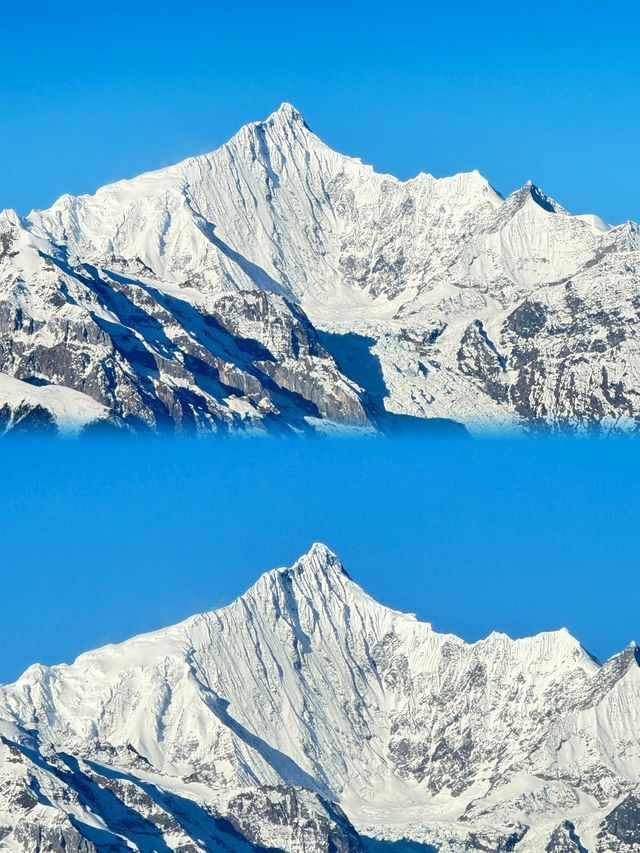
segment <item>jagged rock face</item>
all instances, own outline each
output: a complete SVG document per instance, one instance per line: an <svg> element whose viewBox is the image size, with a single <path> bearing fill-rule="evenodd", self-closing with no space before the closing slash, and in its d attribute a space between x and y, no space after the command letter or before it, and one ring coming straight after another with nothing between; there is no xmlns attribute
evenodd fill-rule
<svg viewBox="0 0 640 853"><path fill-rule="evenodd" d="M528 827L519 825L511 831L503 832L493 832L489 831L479 832L471 832L467 838L466 844L469 849L479 851L487 851L487 853L510 853L515 850L518 843L522 841L527 832Z"/></svg>
<svg viewBox="0 0 640 853"><path fill-rule="evenodd" d="M58 430L55 420L51 412L41 405L23 402L14 408L5 402L0 411L0 431L4 434L36 433L57 434Z"/></svg>
<svg viewBox="0 0 640 853"><path fill-rule="evenodd" d="M321 851L325 853L361 853L362 841L344 813L338 805L302 789L281 785L240 791L225 802L225 814L244 836L257 846L300 851Z"/></svg>
<svg viewBox="0 0 640 853"><path fill-rule="evenodd" d="M602 853L637 853L640 849L640 795L636 793L631 793L624 798L606 817L602 824L601 830L598 835L598 850Z"/></svg>
<svg viewBox="0 0 640 853"><path fill-rule="evenodd" d="M511 405L528 422L545 426L551 417L558 416L565 428L578 427L600 430L614 429L620 420L632 423L636 416L640 383L638 338L640 273L637 253L605 257L596 269L591 269L565 282L536 291L535 296L525 299L515 309L491 320L496 336L490 336L478 322L469 326L463 336L458 356L460 369L472 378L498 403ZM606 275L609 284L605 295L598 286L601 275Z"/></svg>
<svg viewBox="0 0 640 853"><path fill-rule="evenodd" d="M285 104L266 121L248 125L219 150L160 171L104 187L92 196L64 196L51 208L22 219L10 211L0 214L0 372L19 380L75 390L105 407L106 414L92 416L133 429L171 429L181 432L247 428L303 431L330 423L386 430L384 414L464 422L473 428L491 425L560 429L637 429L638 416L638 324L640 232L634 222L611 228L593 217L573 217L530 183L504 199L476 172L438 180L424 173L405 183L332 151L314 135L296 110ZM50 410L58 427L65 418Z"/></svg>
<svg viewBox="0 0 640 853"><path fill-rule="evenodd" d="M322 419L361 426L367 423L358 388L339 373L331 356L321 347L314 328L301 310L278 294L260 292L236 293L210 299L209 308L195 306L178 294L77 261L69 262L66 251L33 239L25 230L12 223L9 233L15 246L0 303L0 400L4 384L10 384L14 398L20 392L28 403L35 397L41 409L46 409L54 426L71 424L77 430L91 422L104 421L129 429L176 430L184 433L226 429L310 429L309 424ZM54 397L65 399L75 393L77 406L59 411ZM3 418L6 430L19 421Z"/></svg>
<svg viewBox="0 0 640 853"><path fill-rule="evenodd" d="M547 853L588 853L581 843L580 839L576 833L575 825L570 821L564 821L552 834L546 849Z"/></svg>
<svg viewBox="0 0 640 853"><path fill-rule="evenodd" d="M4 737L0 769L0 815L14 850L20 826L42 826L42 832L78 832L94 844L86 825L117 836L124 814L132 843L145 833L174 834L169 844L198 845L194 813L215 834L232 829L251 844L293 850L354 850L407 839L443 853L477 850L524 850L601 849L603 837L630 844L640 767L640 654L634 644L601 666L565 630L516 641L498 633L472 645L374 602L350 579L335 556L323 546L316 546L291 568L269 572L231 606L195 617L177 626L81 656L72 666L31 667L18 682L0 689L0 731Z"/></svg>
<svg viewBox="0 0 640 853"><path fill-rule="evenodd" d="M138 851L194 853L203 850L221 849L238 853L279 849L300 853L307 851L337 851L341 853L360 853L362 846L358 835L338 805L328 802L310 791L283 786L247 788L231 796L223 803L174 790L176 779L167 789L165 779L149 781L149 764L139 776L127 769L105 767L90 760L78 760L69 754L46 752L1 738L0 753L3 768L0 789L0 849L30 853L56 852L99 853L106 851Z"/></svg>

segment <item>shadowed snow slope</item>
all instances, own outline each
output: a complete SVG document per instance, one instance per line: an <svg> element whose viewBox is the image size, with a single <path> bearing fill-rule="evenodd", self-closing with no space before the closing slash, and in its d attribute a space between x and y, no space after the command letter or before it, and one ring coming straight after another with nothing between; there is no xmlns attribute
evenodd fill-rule
<svg viewBox="0 0 640 853"><path fill-rule="evenodd" d="M220 149L167 168L107 186L90 196L63 196L49 209L21 218L11 211L0 212L0 371L22 380L32 378L79 391L105 406L111 422L134 429L216 430L220 428L307 431L327 424L382 430L403 424L392 416L459 421L476 428L508 425L517 428L636 429L640 362L636 330L640 300L639 228L631 222L612 228L594 215L572 216L530 182L504 199L477 171L440 179L424 173L403 182L332 150L317 138L293 106L284 104L265 121L248 124ZM380 377L375 389L359 383L369 374ZM373 362L374 370L362 369L362 359Z"/></svg>
<svg viewBox="0 0 640 853"><path fill-rule="evenodd" d="M611 845L619 828L610 812L637 795L640 769L640 655L633 645L601 666L564 630L516 640L498 633L472 645L377 603L349 578L334 553L317 544L291 568L267 571L247 593L221 610L195 616L175 626L82 655L71 665L31 667L16 683L0 689L1 768L0 773L0 850L50 849L20 842L30 828L60 838L109 836L113 844L127 840L137 849L203 849L192 815L213 835L229 822L248 843L294 850L357 849L367 837L390 843L406 837L437 850L541 850L556 837L559 845L572 831L587 850L635 850ZM130 833L132 821L166 845L146 846ZM314 826L306 843L296 833L296 819ZM598 846L600 832L609 846Z"/></svg>

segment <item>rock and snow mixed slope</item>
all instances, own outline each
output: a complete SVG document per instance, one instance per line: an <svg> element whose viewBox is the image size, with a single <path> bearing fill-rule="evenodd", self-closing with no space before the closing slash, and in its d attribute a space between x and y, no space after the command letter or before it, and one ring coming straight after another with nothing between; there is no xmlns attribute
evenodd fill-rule
<svg viewBox="0 0 640 853"><path fill-rule="evenodd" d="M640 654L634 644L601 666L564 630L517 640L496 633L473 645L377 603L350 579L334 554L319 544L290 568L270 571L229 607L190 618L179 625L82 655L71 665L31 667L16 683L0 688L0 849L9 851L198 850L274 847L290 851L373 850L409 839L430 851L585 851L605 853L636 851L640 842Z"/></svg>
<svg viewBox="0 0 640 853"><path fill-rule="evenodd" d="M47 383L82 393L105 407L111 422L137 429L275 429L300 431L336 424L389 430L408 418L455 420L471 426L637 429L640 352L636 330L640 308L640 230L632 221L614 228L594 216L572 216L530 183L503 199L477 171L438 180L426 173L404 183L330 149L311 131L295 108L285 104L265 121L249 124L218 150L171 167L107 186L91 196L63 196L49 209L21 218L10 210L0 214L0 372L30 385Z"/></svg>

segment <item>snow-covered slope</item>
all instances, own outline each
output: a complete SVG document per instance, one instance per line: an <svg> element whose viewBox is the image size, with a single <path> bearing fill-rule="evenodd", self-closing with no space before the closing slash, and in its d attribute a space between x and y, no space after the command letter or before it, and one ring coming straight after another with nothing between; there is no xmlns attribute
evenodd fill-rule
<svg viewBox="0 0 640 853"><path fill-rule="evenodd" d="M323 421L384 429L402 424L402 417L446 418L476 427L500 425L636 429L638 410L638 324L640 230L634 222L612 227L594 215L572 216L530 182L504 199L477 171L440 179L424 173L403 182L332 150L314 135L295 108L285 104L265 121L248 124L218 151L102 188L92 196L63 196L47 211L35 211L23 220L11 211L0 214L0 370L18 378L34 375L88 394L109 409L113 420L136 427L208 430L219 426L308 429Z"/></svg>
<svg viewBox="0 0 640 853"><path fill-rule="evenodd" d="M295 850L355 849L409 838L439 851L512 850L533 853L543 850L632 851L640 841L640 825L628 825L640 791L640 654L634 644L601 666L564 630L517 641L496 633L473 645L373 601L346 573L334 553L317 544L291 568L270 571L229 607L188 619L179 625L82 655L71 665L31 667L17 682L1 689L0 850L62 849L93 850L78 838L147 850L212 850L212 838L230 825L250 843ZM58 847L37 847L38 836L58 839Z"/></svg>
<svg viewBox="0 0 640 853"><path fill-rule="evenodd" d="M2 434L25 432L49 432L76 435L88 426L105 421L108 417L108 409L89 396L66 387L49 384L35 385L14 378L5 374L0 374L0 430Z"/></svg>

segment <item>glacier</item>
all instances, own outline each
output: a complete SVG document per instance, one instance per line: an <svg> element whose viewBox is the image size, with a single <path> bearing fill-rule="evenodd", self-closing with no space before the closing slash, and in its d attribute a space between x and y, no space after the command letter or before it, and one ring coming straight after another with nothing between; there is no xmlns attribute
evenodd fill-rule
<svg viewBox="0 0 640 853"><path fill-rule="evenodd" d="M504 198L476 171L438 179L424 172L405 182L336 152L318 138L295 107L285 103L266 120L248 124L221 148L173 166L103 187L92 195L62 196L51 208L21 216L13 211L0 211L0 431L36 426L84 434L96 427L137 432L298 434L342 430L369 433L442 425L470 431L635 432L639 413L640 227L631 221L613 227L594 214L572 215L530 182Z"/></svg>
<svg viewBox="0 0 640 853"><path fill-rule="evenodd" d="M0 849L10 851L182 851L215 850L355 851L445 853L468 851L632 853L640 844L640 652L634 643L601 665L564 629L517 640L496 632L473 644L375 601L351 578L334 553L317 543L292 566L265 572L249 590L225 608L196 615L179 624L83 654L73 664L31 666L15 683L0 687Z"/></svg>

